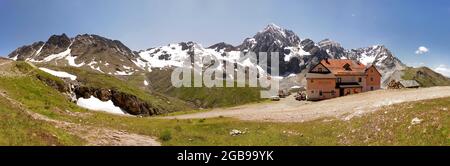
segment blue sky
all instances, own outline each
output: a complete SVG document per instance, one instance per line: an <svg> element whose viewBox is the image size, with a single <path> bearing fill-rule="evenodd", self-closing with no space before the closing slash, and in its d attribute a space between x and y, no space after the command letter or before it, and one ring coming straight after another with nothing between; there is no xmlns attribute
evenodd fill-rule
<svg viewBox="0 0 450 166"><path fill-rule="evenodd" d="M329 38L339 42L346 48L356 48L370 46L376 44L384 44L398 57L407 64L417 66L425 65L435 69L439 67L446 69L449 74L450 58L450 1L445 0L287 0L133 0L0 0L0 55L7 55L17 47L37 41L46 41L50 35L65 33L72 37L78 34L96 34L121 41L135 51L182 41L195 41L206 46L222 41L235 45L240 44L244 38L250 37L270 23L274 23L284 28L293 30L302 38L310 38L317 42L325 38ZM420 46L428 48L417 54L416 52Z"/></svg>

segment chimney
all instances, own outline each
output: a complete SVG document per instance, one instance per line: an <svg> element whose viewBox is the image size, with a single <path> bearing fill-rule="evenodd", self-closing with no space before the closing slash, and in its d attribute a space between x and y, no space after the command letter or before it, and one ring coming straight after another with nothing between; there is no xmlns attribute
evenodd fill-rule
<svg viewBox="0 0 450 166"><path fill-rule="evenodd" d="M327 57L326 59L325 57L325 62L328 64L330 64Z"/></svg>

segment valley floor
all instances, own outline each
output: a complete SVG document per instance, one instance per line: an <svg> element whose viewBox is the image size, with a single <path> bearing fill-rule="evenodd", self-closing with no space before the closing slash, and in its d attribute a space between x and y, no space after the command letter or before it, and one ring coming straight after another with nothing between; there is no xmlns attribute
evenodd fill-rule
<svg viewBox="0 0 450 166"><path fill-rule="evenodd" d="M450 86L446 86L444 87L437 87L413 89L389 90L381 90L327 100L316 102L297 101L291 96L280 101L246 105L229 108L217 109L211 111L173 116L164 117L168 119L194 119L220 117L231 117L243 120L248 120L274 122L301 122L328 117L335 117L347 120L354 116L358 116L366 113L375 111L379 109L383 106L387 106L399 103L423 100L446 97L450 97Z"/></svg>

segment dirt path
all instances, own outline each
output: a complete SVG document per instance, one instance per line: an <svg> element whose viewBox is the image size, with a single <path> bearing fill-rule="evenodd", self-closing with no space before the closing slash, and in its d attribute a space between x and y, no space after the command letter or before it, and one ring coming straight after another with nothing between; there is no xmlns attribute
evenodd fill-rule
<svg viewBox="0 0 450 166"><path fill-rule="evenodd" d="M0 63L0 66L4 66L3 65L11 63L11 61L8 61Z"/></svg>
<svg viewBox="0 0 450 166"><path fill-rule="evenodd" d="M303 102L295 101L293 97L289 97L278 102L272 102L260 104L255 104L223 109L217 109L207 112L198 113L174 116L163 118L174 119L187 119L210 118L222 116L225 117L232 117L244 120L266 121L273 122L301 122L326 117L338 117L347 120L365 113L375 111L381 107L404 102L415 101L437 98L446 97L450 97L450 86L445 87L438 87L414 89L390 90L382 90L364 93L343 97L317 102Z"/></svg>
<svg viewBox="0 0 450 166"><path fill-rule="evenodd" d="M47 117L29 110L25 107L19 102L11 98L3 92L0 92L0 96L3 97L16 106L21 110L28 114L33 118L37 120L42 120L54 124L58 128L64 129L70 133L75 135L87 141L87 145L98 146L161 146L161 144L153 138L149 136L135 134L124 131L116 130L112 129L95 127L87 125L83 125L74 123L57 120L51 119Z"/></svg>
<svg viewBox="0 0 450 166"><path fill-rule="evenodd" d="M13 61L9 60L0 59L0 76L7 76L11 73L9 72L7 72L10 65Z"/></svg>

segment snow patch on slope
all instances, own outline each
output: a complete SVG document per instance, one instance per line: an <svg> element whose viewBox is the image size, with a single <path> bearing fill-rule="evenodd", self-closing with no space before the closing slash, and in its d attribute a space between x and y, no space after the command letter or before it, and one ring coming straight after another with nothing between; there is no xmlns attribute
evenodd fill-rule
<svg viewBox="0 0 450 166"><path fill-rule="evenodd" d="M67 60L69 65L75 67L81 67L85 65L85 64L84 62L79 64L76 64L75 59L78 58L70 55L67 55L65 59Z"/></svg>
<svg viewBox="0 0 450 166"><path fill-rule="evenodd" d="M359 60L362 64L367 65L373 63L376 57L374 56L369 56L365 53L364 52L361 56L360 60Z"/></svg>
<svg viewBox="0 0 450 166"><path fill-rule="evenodd" d="M119 71L117 71L113 74L120 76L128 76L134 74L134 72Z"/></svg>
<svg viewBox="0 0 450 166"><path fill-rule="evenodd" d="M93 61L88 64L88 65L91 69L99 71L100 73L104 73L100 68L100 66L96 64L99 64L95 61ZM94 66L97 65L97 67Z"/></svg>
<svg viewBox="0 0 450 166"><path fill-rule="evenodd" d="M70 55L71 51L71 49L69 48L64 51L56 54L52 54L46 57L42 60L39 61L39 60L30 59L29 61L34 62L49 62L49 61L62 59L67 56Z"/></svg>
<svg viewBox="0 0 450 166"><path fill-rule="evenodd" d="M297 46L299 47L285 47L285 50L290 50L290 53L286 55L285 55L284 59L286 62L290 61L291 58L296 57L301 57L309 55L312 55L308 52L304 51L301 47L302 46Z"/></svg>
<svg viewBox="0 0 450 166"><path fill-rule="evenodd" d="M15 61L17 61L19 54L18 54L12 58L9 58Z"/></svg>
<svg viewBox="0 0 450 166"><path fill-rule="evenodd" d="M42 50L45 45L45 42L37 51L35 54L35 56L38 56Z"/></svg>
<svg viewBox="0 0 450 166"><path fill-rule="evenodd" d="M142 52L139 53L139 56L146 61L147 61L147 65L146 66L143 62L138 59L139 60L135 62L138 66L141 66L153 68L176 67L181 67L182 65L183 60L189 57L187 51L188 50L182 50L182 47L178 44L170 44L170 45L152 49ZM166 59L162 58L166 55L171 56Z"/></svg>
<svg viewBox="0 0 450 166"><path fill-rule="evenodd" d="M77 76L70 74L66 72L58 71L53 70L41 67L40 69L39 67L39 69L52 75L57 77L64 78L68 78L72 80L76 80Z"/></svg>
<svg viewBox="0 0 450 166"><path fill-rule="evenodd" d="M115 114L125 114L123 110L119 107L115 106L111 100L106 101L102 101L99 99L93 96L87 99L81 98L80 97L77 101L77 105L84 108L91 110L98 111L102 111Z"/></svg>

